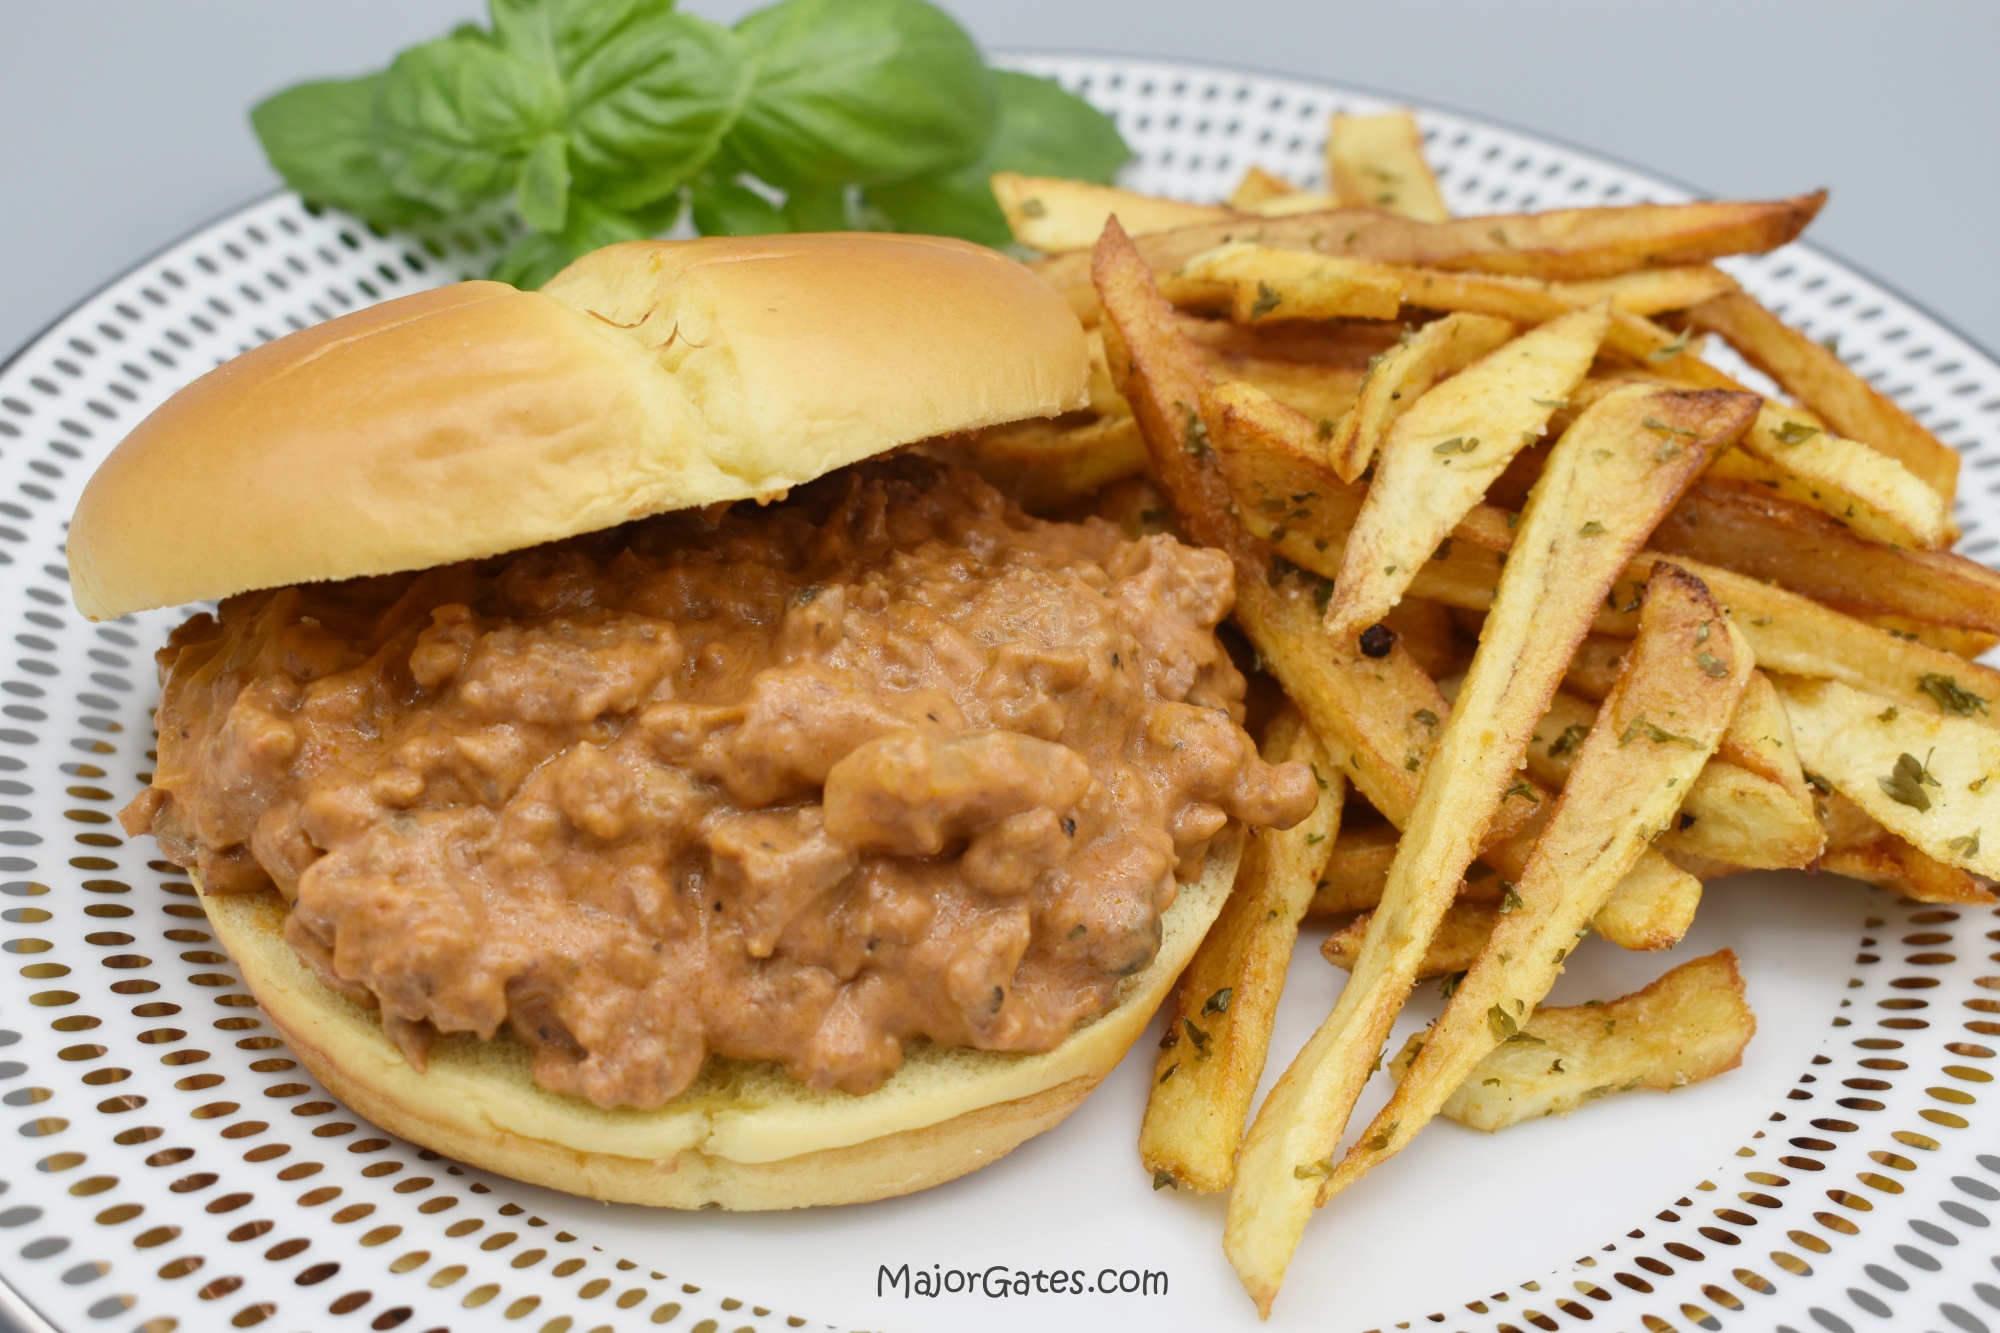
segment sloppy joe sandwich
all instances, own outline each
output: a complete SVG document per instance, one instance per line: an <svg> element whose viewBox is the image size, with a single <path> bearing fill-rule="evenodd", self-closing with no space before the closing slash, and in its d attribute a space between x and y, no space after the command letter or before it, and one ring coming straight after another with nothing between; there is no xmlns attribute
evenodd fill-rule
<svg viewBox="0 0 2000 1333"><path fill-rule="evenodd" d="M1162 535L1133 539L1109 523L1034 520L974 475L899 447L1083 405L1088 372L1083 333L1061 297L1011 260L965 243L846 234L621 244L583 258L536 294L475 281L382 304L254 349L197 381L140 425L100 467L75 513L68 549L77 604L92 618L221 598L175 630L162 652L157 771L122 819L195 875L214 926L272 1020L326 1086L380 1125L476 1166L593 1197L681 1207L778 1208L891 1196L962 1175L1061 1120L1133 1043L1222 903L1243 825L1291 825L1313 805L1314 779L1300 765L1266 766L1242 728L1244 683L1215 634L1234 597L1229 559Z"/></svg>

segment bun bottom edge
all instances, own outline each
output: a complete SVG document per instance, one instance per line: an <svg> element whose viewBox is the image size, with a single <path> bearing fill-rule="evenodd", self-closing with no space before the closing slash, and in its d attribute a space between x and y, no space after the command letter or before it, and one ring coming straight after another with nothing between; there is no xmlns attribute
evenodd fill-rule
<svg viewBox="0 0 2000 1333"><path fill-rule="evenodd" d="M379 1095L365 1083L352 1079L322 1051L274 1016L275 1026L304 1065L335 1097L375 1126L465 1164L528 1183L603 1201L692 1210L766 1211L877 1201L940 1185L994 1162L1019 1145L1059 1124L1095 1089L1103 1075L1084 1075L1020 1099L968 1111L950 1120L843 1147L820 1150L770 1162L744 1163L686 1148L668 1162L586 1151L501 1130L477 1137L460 1125Z"/></svg>
<svg viewBox="0 0 2000 1333"><path fill-rule="evenodd" d="M761 1211L875 1201L925 1189L985 1167L1063 1120L1082 1103L1143 1033L1220 908L1232 884L1242 838L1234 829L1213 846L1199 881L1184 885L1166 920L1162 951L1113 1009L1046 1056L1029 1058L1048 1071L1041 1086L1002 1079L993 1086L1014 1093L932 1121L797 1153L748 1162L702 1149L698 1137L654 1153L592 1150L591 1118L604 1114L582 1102L550 1119L529 1119L567 1142L499 1124L527 1098L569 1104L526 1084L524 1050L518 1072L455 1068L450 1088L410 1069L371 1016L322 985L293 953L282 934L287 907L274 892L201 897L211 923L269 1020L307 1070L352 1111L380 1128L464 1164L536 1185L603 1201L682 1209Z"/></svg>

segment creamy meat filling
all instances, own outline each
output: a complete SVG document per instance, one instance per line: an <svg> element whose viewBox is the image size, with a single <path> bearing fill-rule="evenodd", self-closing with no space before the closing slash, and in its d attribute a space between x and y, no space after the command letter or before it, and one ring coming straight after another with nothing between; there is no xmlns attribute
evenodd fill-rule
<svg viewBox="0 0 2000 1333"><path fill-rule="evenodd" d="M1228 820L1289 826L1313 805L1314 781L1298 765L1265 766L1241 726L1244 683L1213 632L1233 601L1229 561L1161 535L1133 542L1105 522L1049 523L1027 517L970 474L907 458L843 471L776 505L667 516L525 552L407 575L243 594L180 627L163 651L157 774L123 817L218 893L275 888L291 901L287 939L328 985L380 1011L385 1030L420 1067L434 1033L511 1031L533 1049L537 1081L604 1106L654 1107L688 1086L710 1055L777 1062L807 1086L862 1092L881 1083L915 1040L998 1051L1047 1051L1113 1001L1118 980L1154 957L1163 913Z"/></svg>

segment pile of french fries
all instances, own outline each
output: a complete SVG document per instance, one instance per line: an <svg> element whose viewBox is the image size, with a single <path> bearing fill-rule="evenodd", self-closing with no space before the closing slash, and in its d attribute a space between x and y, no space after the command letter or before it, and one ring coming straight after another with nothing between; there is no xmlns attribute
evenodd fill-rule
<svg viewBox="0 0 2000 1333"><path fill-rule="evenodd" d="M1673 1088L1734 1068L1755 1027L1728 950L1679 966L1635 994L1569 1009L1540 1007L1569 955L1596 935L1623 949L1665 949L1687 931L1706 881L1739 869L1795 867L1849 874L1923 902L1992 902L2000 843L2000 674L1972 660L2000 640L2000 575L1951 552L1957 455L1824 347L1782 324L1713 261L1791 242L1824 197L1451 218L1409 115L1333 118L1324 195L1253 169L1226 205L1196 205L1072 181L1000 175L992 182L1019 240L1091 329L1097 373L1087 413L989 431L946 446L1036 511L1098 514L1225 550L1238 567L1237 623L1257 668L1284 692L1261 734L1266 757L1311 763L1325 796L1306 822L1255 838L1229 904L1182 979L1140 1138L1155 1184L1229 1193L1224 1249L1266 1316L1311 1213L1392 1155L1438 1114L1488 1131L1634 1088ZM1252 1107L1301 919L1334 917L1323 953L1350 973L1337 1005L1260 1106ZM1414 984L1443 977L1444 1014L1398 1053L1384 1045ZM1784 396L1754 392L1702 358L1710 338L1734 349ZM1397 1082L1387 1106L1356 1135L1346 1131L1364 1082L1379 1071Z"/></svg>

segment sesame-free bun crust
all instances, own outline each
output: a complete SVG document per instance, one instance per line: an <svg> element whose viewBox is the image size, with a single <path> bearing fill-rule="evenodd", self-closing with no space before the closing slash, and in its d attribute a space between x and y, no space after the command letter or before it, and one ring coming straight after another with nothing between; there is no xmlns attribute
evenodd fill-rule
<svg viewBox="0 0 2000 1333"><path fill-rule="evenodd" d="M202 897L210 921L260 1003L302 1062L326 1088L375 1125L460 1161L526 1182L609 1201L681 1208L768 1210L884 1199L942 1183L992 1162L1067 1116L1136 1042L1213 921L1233 883L1242 837L1233 827L1213 844L1200 879L1183 887L1163 919L1162 944L1151 965L1121 982L1117 1005L1046 1054L1022 1056L917 1045L883 1087L863 1095L809 1091L772 1066L713 1060L692 1088L656 1111L604 1110L586 1101L549 1092L532 1082L528 1048L506 1036L487 1041L463 1035L438 1039L423 1074L410 1067L371 1014L324 987L282 938L286 904L273 892Z"/></svg>
<svg viewBox="0 0 2000 1333"><path fill-rule="evenodd" d="M275 586L418 569L515 550L666 511L778 493L845 465L918 439L1074 409L1085 403L1088 362L1080 327L1062 299L1018 263L976 245L936 238L855 233L619 243L585 256L533 294L494 282L467 282L386 302L256 347L190 384L139 424L101 465L80 499L67 542L75 601L92 620Z"/></svg>

